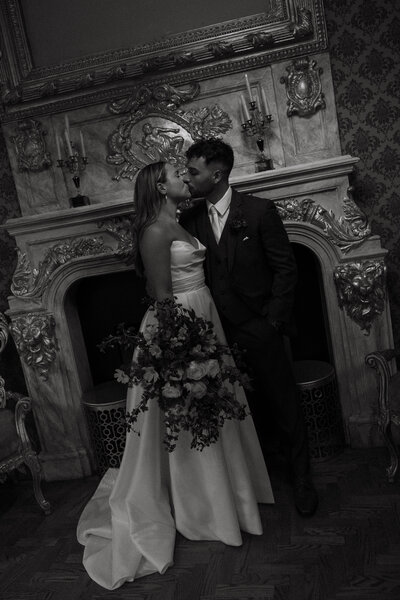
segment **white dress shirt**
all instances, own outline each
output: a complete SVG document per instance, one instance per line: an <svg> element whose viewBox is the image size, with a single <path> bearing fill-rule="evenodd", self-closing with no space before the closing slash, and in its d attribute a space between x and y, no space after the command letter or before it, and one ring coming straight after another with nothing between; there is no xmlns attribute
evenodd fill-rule
<svg viewBox="0 0 400 600"><path fill-rule="evenodd" d="M219 234L218 236L214 230L216 237L216 241L219 242L220 235L221 235L227 220L229 213L232 195L232 188L229 186L226 192L222 198L214 204L206 200L208 214L210 221L213 227L212 218L210 213L210 209L213 205L217 212L219 224Z"/></svg>

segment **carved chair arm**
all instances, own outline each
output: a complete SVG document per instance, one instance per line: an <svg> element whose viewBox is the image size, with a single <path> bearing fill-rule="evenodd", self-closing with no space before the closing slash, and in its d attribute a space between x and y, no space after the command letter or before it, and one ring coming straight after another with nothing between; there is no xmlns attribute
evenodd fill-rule
<svg viewBox="0 0 400 600"><path fill-rule="evenodd" d="M400 424L400 410L398 394L398 390L400 382L400 372L396 374L393 365L393 360L400 356L400 352L394 349L387 349L370 353L364 358L367 365L373 368L378 372L379 380L379 395L378 399L379 407L379 418L381 426L385 426L392 422Z"/></svg>
<svg viewBox="0 0 400 600"><path fill-rule="evenodd" d="M4 315L0 311L0 354L2 353L7 343L9 335L9 330L7 321ZM0 376L0 408L4 408L6 405L6 400L5 383L4 379Z"/></svg>
<svg viewBox="0 0 400 600"><path fill-rule="evenodd" d="M0 354L1 354L5 347L7 343L9 335L9 330L7 321L3 313L0 312Z"/></svg>
<svg viewBox="0 0 400 600"><path fill-rule="evenodd" d="M23 453L32 451L32 444L26 426L26 415L30 412L32 408L30 399L20 394L14 393L8 393L9 396L13 396L17 401L15 407L15 421L17 433L19 439L21 444Z"/></svg>

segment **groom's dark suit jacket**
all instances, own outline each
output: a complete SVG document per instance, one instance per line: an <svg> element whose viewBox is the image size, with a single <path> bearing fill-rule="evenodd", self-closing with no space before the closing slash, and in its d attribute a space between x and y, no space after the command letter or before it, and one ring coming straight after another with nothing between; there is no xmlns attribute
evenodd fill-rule
<svg viewBox="0 0 400 600"><path fill-rule="evenodd" d="M233 324L241 324L255 316L263 316L269 320L282 322L286 328L286 332L290 334L294 293L297 277L296 264L286 232L273 201L233 191L229 214L219 244L216 243L207 212L206 201L200 201L197 205L183 213L180 220L181 224L207 247L205 269L207 282L221 315Z"/></svg>

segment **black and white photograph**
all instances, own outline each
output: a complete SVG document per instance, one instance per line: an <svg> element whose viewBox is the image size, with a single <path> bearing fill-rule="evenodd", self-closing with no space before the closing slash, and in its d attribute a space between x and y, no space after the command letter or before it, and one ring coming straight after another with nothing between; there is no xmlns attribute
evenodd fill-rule
<svg viewBox="0 0 400 600"><path fill-rule="evenodd" d="M0 0L0 596L1 600L396 600L400 598L400 87L400 4L393 0L202 0L196 3L179 0Z"/></svg>

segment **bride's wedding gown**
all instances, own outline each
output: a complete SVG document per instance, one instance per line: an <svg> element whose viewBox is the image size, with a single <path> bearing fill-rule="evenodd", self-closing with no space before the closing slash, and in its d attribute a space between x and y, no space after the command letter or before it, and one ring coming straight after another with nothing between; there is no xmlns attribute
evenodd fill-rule
<svg viewBox="0 0 400 600"><path fill-rule="evenodd" d="M218 441L201 451L190 449L190 434L181 431L176 449L171 454L164 449L162 416L156 402L151 402L147 412L140 415L140 436L133 432L128 433L124 455L119 469L108 469L80 518L77 531L79 542L85 546L83 563L91 578L105 588L114 589L129 581L154 572L164 573L173 563L175 535L176 530L190 540L218 540L229 545L238 546L242 544L241 530L253 534L263 534L257 503L273 503L273 496L268 475L252 419L249 415L244 421L226 420ZM204 280L203 264L206 248L196 239L196 247L186 241L174 241L171 246L173 292L180 304L194 309L197 314L213 322L219 338L225 343L225 338L215 306ZM131 410L137 403L141 393L140 385L128 390L127 411ZM148 312L142 321L141 330L145 327L152 315ZM245 402L244 392L239 387L240 401Z"/></svg>

